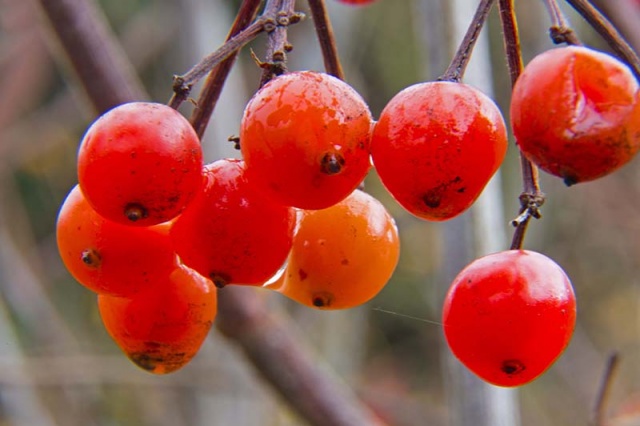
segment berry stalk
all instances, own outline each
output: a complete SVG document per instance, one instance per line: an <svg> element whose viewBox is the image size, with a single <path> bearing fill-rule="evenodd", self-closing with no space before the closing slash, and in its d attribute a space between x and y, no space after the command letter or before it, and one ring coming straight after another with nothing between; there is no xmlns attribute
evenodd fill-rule
<svg viewBox="0 0 640 426"><path fill-rule="evenodd" d="M583 45L580 41L572 28L569 26L568 21L559 6L556 0L545 0L545 5L549 14L552 23L549 31L552 41L556 44L565 43L571 45Z"/></svg>
<svg viewBox="0 0 640 426"><path fill-rule="evenodd" d="M537 167L530 162L524 155L520 153L522 175L523 181L523 191L519 198L521 205L519 216L512 221L512 225L516 227L512 240L511 249L521 249L529 222L532 216L537 219L541 217L539 209L544 202L544 195L540 189ZM518 32L513 5L513 0L499 0L500 18L503 30L505 48L512 86L513 86L521 73L523 68Z"/></svg>
<svg viewBox="0 0 640 426"><path fill-rule="evenodd" d="M335 38L324 0L308 0L309 7L311 12L322 53L326 72L344 81L344 72L339 59Z"/></svg>
<svg viewBox="0 0 640 426"><path fill-rule="evenodd" d="M445 81L460 82L463 76L470 59L472 51L478 38L478 36L495 1L496 0L482 0L479 5L463 39L454 57L444 74L437 79L440 81Z"/></svg>

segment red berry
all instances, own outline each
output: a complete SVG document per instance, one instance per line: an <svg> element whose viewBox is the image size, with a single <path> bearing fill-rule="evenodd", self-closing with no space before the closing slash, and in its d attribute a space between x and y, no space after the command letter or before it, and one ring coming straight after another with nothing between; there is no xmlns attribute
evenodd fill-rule
<svg viewBox="0 0 640 426"><path fill-rule="evenodd" d="M177 266L177 260L169 234L169 223L148 227L131 227L107 220L93 210L81 192L80 188L76 185L69 194L60 210L57 222L57 242L60 255L69 272L84 286L98 293L123 296L129 296L155 285L156 281L165 276Z"/></svg>
<svg viewBox="0 0 640 426"><path fill-rule="evenodd" d="M217 312L217 304L216 289L210 281L184 266L180 266L157 282L154 288L130 298L125 298L102 295L98 295L98 307L106 330L125 353L136 365L152 373L159 374L170 373L184 366L195 356L211 327Z"/></svg>
<svg viewBox="0 0 640 426"><path fill-rule="evenodd" d="M428 82L411 86L398 93L385 107L375 127L371 147L373 162L383 184L398 202L411 213L421 218L438 221L450 219L465 211L478 197L503 160L507 149L507 136L505 124L499 109L491 99L473 87L456 82Z"/></svg>
<svg viewBox="0 0 640 426"><path fill-rule="evenodd" d="M347 197L363 180L370 167L369 152L372 118L367 105L357 92L341 80L326 74L311 72L294 72L277 77L260 89L247 105L241 124L240 137L241 150L247 165L247 177L262 191L271 198L285 205L308 209L319 209L328 207Z"/></svg>
<svg viewBox="0 0 640 426"><path fill-rule="evenodd" d="M454 355L465 365L484 380L500 386L517 386L532 381L543 373L561 354L569 342L575 325L576 315L576 302L572 286L564 271L554 261L539 253L522 250L509 250L485 256L472 262L454 280L446 297L443 310L443 322L446 339Z"/></svg>
<svg viewBox="0 0 640 426"><path fill-rule="evenodd" d="M528 158L540 168L563 179L567 185L593 180L608 174L630 161L640 148L640 94L637 80L627 66L609 55L583 47L570 46L550 50L539 55L528 64L514 86L511 104L511 118L513 130L519 147Z"/></svg>
<svg viewBox="0 0 640 426"><path fill-rule="evenodd" d="M274 203L253 189L245 177L244 162L236 160L220 160L205 167L205 183L203 188L172 226L171 234L177 253L185 264L213 280L218 287L228 284L262 284L277 272L285 261L291 246L295 215L293 209Z"/></svg>
<svg viewBox="0 0 640 426"><path fill-rule="evenodd" d="M163 104L137 102L121 105L111 110L94 122L85 135L80 147L78 157L78 176L80 185L89 202L100 215L120 223L147 226L171 220L181 212L202 184L202 153L197 135L187 120L175 110Z"/></svg>

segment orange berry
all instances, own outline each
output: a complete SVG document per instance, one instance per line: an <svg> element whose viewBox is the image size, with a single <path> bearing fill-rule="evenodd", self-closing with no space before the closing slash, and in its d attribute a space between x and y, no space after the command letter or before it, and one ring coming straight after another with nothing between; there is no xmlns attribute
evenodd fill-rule
<svg viewBox="0 0 640 426"><path fill-rule="evenodd" d="M397 264L399 256L399 240L396 226L393 219L380 202L367 193L357 190L347 198L334 206L321 210L302 212L299 225L285 271L278 284L270 287L301 303L315 308L330 309L349 308L363 304L375 296L387 283Z"/></svg>
<svg viewBox="0 0 640 426"><path fill-rule="evenodd" d="M212 282L188 268L181 265L156 284L154 288L129 298L125 298L102 295L98 295L98 306L105 328L127 356L138 366L152 373L163 374L172 372L184 366L195 356L211 327L217 312L217 303L216 289Z"/></svg>
<svg viewBox="0 0 640 426"><path fill-rule="evenodd" d="M154 285L157 280L165 276L177 266L177 260L169 233L169 222L149 227L133 227L113 222L100 216L89 204L77 184L68 195L62 206L57 220L56 231L57 243L60 255L66 267L76 280L94 292L119 296L130 296Z"/></svg>

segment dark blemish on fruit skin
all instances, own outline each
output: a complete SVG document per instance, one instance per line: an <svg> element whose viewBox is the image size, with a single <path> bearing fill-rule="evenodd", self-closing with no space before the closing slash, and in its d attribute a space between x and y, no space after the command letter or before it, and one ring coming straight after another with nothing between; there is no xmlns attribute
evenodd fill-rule
<svg viewBox="0 0 640 426"><path fill-rule="evenodd" d="M349 260L345 258L341 260L341 265L344 265L345 266L349 264Z"/></svg>
<svg viewBox="0 0 640 426"><path fill-rule="evenodd" d="M321 171L328 175L332 175L339 174L342 170L345 163L345 159L341 154L337 153L326 153L323 157L321 161Z"/></svg>
<svg viewBox="0 0 640 426"><path fill-rule="evenodd" d="M313 306L320 308L325 308L330 306L333 300L333 295L329 293L323 292L321 293L315 293L312 297L312 302Z"/></svg>
<svg viewBox="0 0 640 426"><path fill-rule="evenodd" d="M436 208L440 206L441 201L441 197L438 190L437 189L428 192L423 195L422 200L426 206L432 208Z"/></svg>
<svg viewBox="0 0 640 426"><path fill-rule="evenodd" d="M526 367L521 361L517 360L506 360L502 362L501 371L510 376L522 373L526 368Z"/></svg>
<svg viewBox="0 0 640 426"><path fill-rule="evenodd" d="M134 203L130 203L125 206L124 213L128 220L135 222L141 219L148 218L148 210L140 204Z"/></svg>
<svg viewBox="0 0 640 426"><path fill-rule="evenodd" d="M457 176L450 181L442 183L434 188L424 193L422 200L424 204L428 207L433 209L437 208L441 205L443 193L448 190L451 185L459 184L462 180L460 176ZM459 193L463 193L466 189L466 187L462 187L455 190Z"/></svg>
<svg viewBox="0 0 640 426"><path fill-rule="evenodd" d="M138 366L143 369L147 371L153 372L155 369L158 363L162 362L162 359L159 357L154 357L146 353L130 353L130 359Z"/></svg>
<svg viewBox="0 0 640 426"><path fill-rule="evenodd" d="M129 358L138 366L143 369L152 373L158 371L159 367L163 367L164 372L166 373L174 371L182 367L187 362L187 354L183 352L177 353L169 353L165 355L154 353L155 352L161 351L163 345L159 344L151 345L147 344L150 348L149 352L138 352L129 354Z"/></svg>
<svg viewBox="0 0 640 426"><path fill-rule="evenodd" d="M304 281L307 277L308 275L303 269L299 269L299 271L298 272L300 281Z"/></svg>
<svg viewBox="0 0 640 426"><path fill-rule="evenodd" d="M215 272L211 272L209 275L210 278L216 287L220 289L224 287L231 282L231 278L228 274Z"/></svg>
<svg viewBox="0 0 640 426"><path fill-rule="evenodd" d="M81 259L83 263L92 268L98 268L101 264L101 257L99 252L93 248L89 248L84 250L81 254Z"/></svg>
<svg viewBox="0 0 640 426"><path fill-rule="evenodd" d="M569 187L578 183L578 181L575 177L571 176L565 176L563 179L564 184L568 187Z"/></svg>

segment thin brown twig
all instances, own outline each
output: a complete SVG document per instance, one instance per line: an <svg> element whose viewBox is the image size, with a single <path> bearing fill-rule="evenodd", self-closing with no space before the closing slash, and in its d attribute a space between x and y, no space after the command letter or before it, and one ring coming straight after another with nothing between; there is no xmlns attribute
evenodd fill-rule
<svg viewBox="0 0 640 426"><path fill-rule="evenodd" d="M323 57L326 72L342 80L346 79L340 62L338 54L337 46L333 30L328 14L324 0L308 0L309 5L315 26Z"/></svg>
<svg viewBox="0 0 640 426"><path fill-rule="evenodd" d="M617 55L630 66L636 78L640 79L640 59L637 54L611 22L587 0L566 0L600 35Z"/></svg>
<svg viewBox="0 0 640 426"><path fill-rule="evenodd" d="M450 81L457 82L461 81L471 56L472 51L478 38L480 32L495 1L496 0L481 0L465 35L449 66L442 76L437 79L441 81Z"/></svg>
<svg viewBox="0 0 640 426"><path fill-rule="evenodd" d="M551 20L551 24L549 32L552 40L555 44L565 43L571 45L582 45L574 31L570 26L566 17L556 1L558 0L544 0L547 9Z"/></svg>
<svg viewBox="0 0 640 426"><path fill-rule="evenodd" d="M515 229L510 249L521 249L529 222L532 217L537 219L541 217L539 209L544 202L544 195L540 189L538 177L538 169L520 152L521 167L523 183L523 191L520 197L521 208L519 216L511 222ZM513 0L499 0L500 18L503 29L505 48L512 87L521 73L523 68L518 31L513 4Z"/></svg>
<svg viewBox="0 0 640 426"><path fill-rule="evenodd" d="M174 76L173 87L174 94L168 104L173 108L178 108L188 97L191 91L193 85L209 73L217 66L259 35L264 32L271 33L284 23L287 25L298 23L303 17L303 15L294 13L286 19L279 16L280 8L272 5L280 4L283 0L269 0L266 9L259 18L232 37L227 40L220 48L208 55L186 73L180 76Z"/></svg>
<svg viewBox="0 0 640 426"><path fill-rule="evenodd" d="M190 120L200 139L202 138L207 127L228 76L238 55L237 49L227 58L214 67L207 77L202 88L196 103L197 106L192 113ZM255 19L262 0L244 0L241 6L227 38L229 40L238 34L248 26Z"/></svg>
<svg viewBox="0 0 640 426"><path fill-rule="evenodd" d="M614 351L608 357L597 392L594 407L592 421L593 426L602 426L605 424L606 412L606 404L613 382L614 376L620 361L619 353Z"/></svg>
<svg viewBox="0 0 640 426"><path fill-rule="evenodd" d="M217 50L207 56L190 70L186 73L180 76L174 76L173 88L174 94L168 104L173 108L177 109L188 97L194 84L206 75L221 62L227 59L242 47L254 39L261 33L265 31L272 31L275 26L273 20L263 16L238 34L227 41Z"/></svg>

